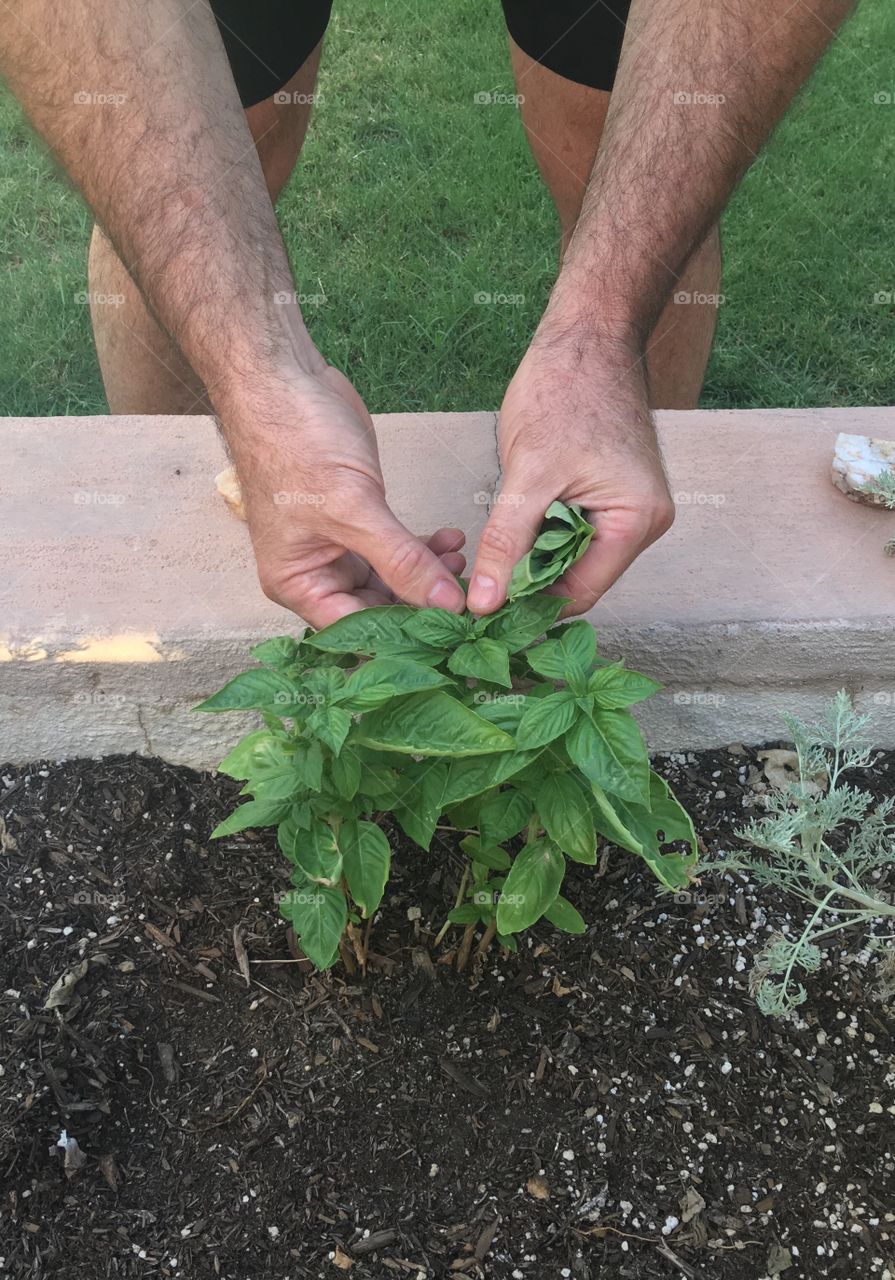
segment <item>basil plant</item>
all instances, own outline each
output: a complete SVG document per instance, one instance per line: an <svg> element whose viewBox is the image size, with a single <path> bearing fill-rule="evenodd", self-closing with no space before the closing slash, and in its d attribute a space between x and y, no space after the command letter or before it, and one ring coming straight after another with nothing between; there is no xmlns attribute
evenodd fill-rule
<svg viewBox="0 0 895 1280"><path fill-rule="evenodd" d="M460 848L469 860L450 922L482 929L513 950L516 935L543 919L572 934L587 928L579 912L561 893L567 861L595 865L599 836L644 859L661 884L675 890L688 884L698 851L692 822L663 780L651 770L641 730L628 708L658 690L654 680L597 655L595 630L586 620L557 624L565 600L545 591L584 551L593 532L578 510L553 503L534 547L514 573L509 602L483 618L397 604L358 611L317 632L268 639L250 651L259 665L237 676L198 707L201 711L258 711L264 725L240 740L218 768L242 783L246 800L211 834L218 839L248 828L276 826L278 845L291 867L291 890L280 895L280 906L306 956L321 970L335 962L345 932L377 911L388 881L392 850L378 820L389 814L413 844L428 852L439 827L461 833Z"/></svg>

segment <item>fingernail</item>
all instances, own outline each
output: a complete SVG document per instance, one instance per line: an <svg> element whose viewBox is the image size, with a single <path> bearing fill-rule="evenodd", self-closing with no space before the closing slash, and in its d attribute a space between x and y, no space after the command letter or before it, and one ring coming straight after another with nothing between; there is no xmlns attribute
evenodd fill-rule
<svg viewBox="0 0 895 1280"><path fill-rule="evenodd" d="M451 610L456 610L461 603L462 593L454 580L442 579L435 584L427 598L427 603L430 607Z"/></svg>
<svg viewBox="0 0 895 1280"><path fill-rule="evenodd" d="M476 574L472 580L469 594L474 603L473 607L486 610L496 604L498 595L497 583L494 579L486 575Z"/></svg>

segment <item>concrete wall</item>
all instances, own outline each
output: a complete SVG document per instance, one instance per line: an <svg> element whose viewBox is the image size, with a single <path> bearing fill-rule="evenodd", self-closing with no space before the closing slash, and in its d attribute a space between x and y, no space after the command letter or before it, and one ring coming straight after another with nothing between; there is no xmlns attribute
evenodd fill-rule
<svg viewBox="0 0 895 1280"><path fill-rule="evenodd" d="M302 630L298 619L265 599L257 585L246 527L226 509L213 484L226 459L213 423L205 418L0 419L5 472L0 501L4 570L0 588L0 761L139 751L198 766L213 766L242 731L237 717L192 714L190 707L247 665L247 648L264 636ZM881 550L895 530L895 515L854 504L831 486L829 472L835 436L841 430L895 438L895 409L660 413L659 428L679 515L671 533L643 555L591 614L602 650L663 681L667 688L640 712L652 748L687 749L784 736L780 711L813 717L838 687L846 687L860 707L874 713L876 741L895 747L895 562ZM494 414L381 415L377 423L389 497L400 518L421 533L445 524L464 527L473 547L499 483Z"/></svg>

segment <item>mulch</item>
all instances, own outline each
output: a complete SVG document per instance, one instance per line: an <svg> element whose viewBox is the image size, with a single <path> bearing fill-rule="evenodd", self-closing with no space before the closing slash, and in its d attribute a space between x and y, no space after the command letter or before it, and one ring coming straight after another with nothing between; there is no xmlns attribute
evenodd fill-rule
<svg viewBox="0 0 895 1280"><path fill-rule="evenodd" d="M795 1021L772 1021L759 1014L747 990L750 960L768 934L800 910L769 892L718 878L687 898L663 896L635 858L610 848L598 869L574 867L565 890L591 924L582 938L538 926L513 957L495 950L461 974L450 961L459 930L433 945L456 890L460 860L448 836L427 856L394 832L394 876L372 934L368 971L311 973L292 954L273 897L285 884L285 866L270 831L209 843L208 832L233 805L236 787L226 779L135 756L0 768L0 967L0 1277L170 1277L284 1280L448 1277L757 1280L761 1277L882 1277L895 1272L895 1156L893 1152L893 1022L858 938L832 949ZM665 757L656 763L692 811L707 851L727 847L763 786L754 751L735 749ZM869 781L880 796L895 790L895 754L879 755Z"/></svg>

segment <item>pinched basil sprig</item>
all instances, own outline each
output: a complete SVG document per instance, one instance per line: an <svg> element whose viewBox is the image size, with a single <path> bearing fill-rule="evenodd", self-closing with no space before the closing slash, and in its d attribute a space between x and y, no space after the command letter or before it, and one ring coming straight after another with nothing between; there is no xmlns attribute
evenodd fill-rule
<svg viewBox="0 0 895 1280"><path fill-rule="evenodd" d="M556 582L575 563L583 556L594 535L594 528L583 516L579 507L555 501L546 511L541 529L530 552L520 560L513 570L508 591L508 598L512 600L532 594Z"/></svg>
<svg viewBox="0 0 895 1280"><path fill-rule="evenodd" d="M556 625L564 600L536 589L560 576L586 546L576 515L554 503L540 541L562 523L569 535L554 549L536 543L515 598L485 618L400 605L364 609L298 641L287 635L266 641L251 651L259 666L237 676L200 706L203 711L259 711L265 726L243 737L220 765L220 771L241 781L247 799L211 834L221 838L248 828L276 826L279 846L291 866L291 891L281 896L281 913L290 921L303 950L320 969L335 962L343 935L377 910L389 877L391 849L377 819L389 813L414 843L428 851L440 826L467 833L460 846L470 861L450 920L514 948L516 935L543 918L566 932L583 932L585 921L560 892L568 860L594 865L598 835L644 858L660 882L673 889L687 885L697 850L692 823L663 780L651 771L642 734L628 707L656 691L655 681L597 656L595 630L585 621Z"/></svg>

